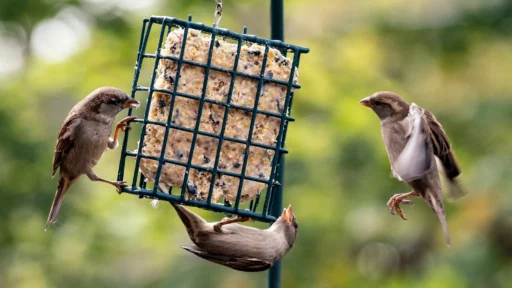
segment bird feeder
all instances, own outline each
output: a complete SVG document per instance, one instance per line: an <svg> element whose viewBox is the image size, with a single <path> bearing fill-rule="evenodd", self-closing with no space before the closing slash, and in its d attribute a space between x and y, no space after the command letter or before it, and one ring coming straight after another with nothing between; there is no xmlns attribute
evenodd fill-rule
<svg viewBox="0 0 512 288"><path fill-rule="evenodd" d="M281 172L280 159L287 151L284 147L288 123L294 121L290 114L294 91L300 88L298 81L298 69L301 53L307 53L310 49L246 34L246 27L242 34L216 27L193 22L191 17L186 21L170 17L151 16L148 20L144 18L132 89L132 97L147 93L147 103L143 119L137 119L132 122L142 124L137 150L127 150L129 133L125 134L117 180L125 179L125 164L129 158L136 160L132 180L121 191L142 197L153 198L235 215L265 222L273 222L277 218L270 213L276 192L281 184L277 180ZM155 61L149 87L138 85L143 61ZM152 33L159 33L158 43L154 53L149 53L148 40ZM250 202L247 209L240 208L242 202Z"/></svg>

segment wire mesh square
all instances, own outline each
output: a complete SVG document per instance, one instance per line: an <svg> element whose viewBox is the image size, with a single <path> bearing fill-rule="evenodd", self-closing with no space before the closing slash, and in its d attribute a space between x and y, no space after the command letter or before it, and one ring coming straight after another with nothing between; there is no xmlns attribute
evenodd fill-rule
<svg viewBox="0 0 512 288"><path fill-rule="evenodd" d="M128 150L129 133L124 134L118 179L123 180L126 170L133 172L133 179L122 191L143 197L159 199L247 217L266 222L272 222L276 218L269 214L277 187L281 185L276 180L280 172L279 162L282 154L287 152L284 146L288 122L294 121L290 114L294 90L300 88L297 81L297 70L301 54L310 51L306 48L235 32L198 23L167 17L154 16L144 20L132 89L132 98L144 93L147 98L144 118L133 121L142 124L136 150ZM149 86L139 85L144 82L141 70L145 62L154 60ZM155 28L160 27L155 54L149 52ZM133 170L127 169L127 157L135 158ZM293 61L285 57L287 52L293 53Z"/></svg>

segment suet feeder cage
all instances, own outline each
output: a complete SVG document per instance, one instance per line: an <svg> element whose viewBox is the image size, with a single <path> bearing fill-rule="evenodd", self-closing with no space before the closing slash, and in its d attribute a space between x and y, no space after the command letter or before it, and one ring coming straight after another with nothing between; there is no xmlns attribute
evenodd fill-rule
<svg viewBox="0 0 512 288"><path fill-rule="evenodd" d="M290 115L294 91L300 88L298 81L298 68L301 55L310 49L247 34L245 27L243 33L235 33L225 29L193 22L190 16L187 21L169 17L153 16L143 22L132 90L132 97L148 96L143 118L132 121L141 125L141 132L136 149L128 149L129 132L125 133L118 175L118 181L133 176L122 191L144 198L152 198L250 218L264 222L272 222L277 219L271 212L276 192L282 184L277 181L282 171L280 163L281 157L288 152L284 147L288 124L294 120ZM146 86L139 84L142 63L154 60L150 84ZM151 34L158 33L157 47L151 47L149 39ZM130 158L136 161L132 172L125 165Z"/></svg>

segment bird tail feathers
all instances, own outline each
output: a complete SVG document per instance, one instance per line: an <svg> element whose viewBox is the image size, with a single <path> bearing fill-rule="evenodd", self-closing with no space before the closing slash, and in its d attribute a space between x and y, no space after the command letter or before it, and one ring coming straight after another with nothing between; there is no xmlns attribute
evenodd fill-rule
<svg viewBox="0 0 512 288"><path fill-rule="evenodd" d="M194 231L200 231L205 230L204 225L207 225L207 222L198 215L189 210L183 206L172 202L170 203L174 208L182 221L192 241L194 241Z"/></svg>
<svg viewBox="0 0 512 288"><path fill-rule="evenodd" d="M65 193L66 193L72 183L73 182L69 181L62 177L60 177L56 193L50 210L45 228L45 232L48 227L50 223L55 223L57 219Z"/></svg>
<svg viewBox="0 0 512 288"><path fill-rule="evenodd" d="M443 203L434 198L432 195L428 195L430 196L429 202L432 204L432 208L436 214L441 224L446 242L449 247L451 244L450 236L448 230L447 224Z"/></svg>

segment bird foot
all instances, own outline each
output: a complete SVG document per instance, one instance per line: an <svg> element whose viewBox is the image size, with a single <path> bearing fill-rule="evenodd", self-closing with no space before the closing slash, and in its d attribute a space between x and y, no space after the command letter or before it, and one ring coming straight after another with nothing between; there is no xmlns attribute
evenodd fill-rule
<svg viewBox="0 0 512 288"><path fill-rule="evenodd" d="M96 177L93 181L99 181L110 184L116 187L118 194L121 194L123 185L124 186L126 186L126 181L111 181L100 178L95 175L93 176Z"/></svg>
<svg viewBox="0 0 512 288"><path fill-rule="evenodd" d="M402 194L396 194L393 196L391 198L388 202L387 205L389 207L391 214L395 215L395 211L402 219L407 220L404 215L403 211L400 206L400 204L405 204L410 206L414 206L414 204L412 200L405 200L406 197L413 196L417 196L414 194L409 193L406 193Z"/></svg>
<svg viewBox="0 0 512 288"><path fill-rule="evenodd" d="M117 123L113 138L110 138L107 146L109 149L113 149L117 148L118 144L118 140L119 134L120 131L124 132L132 130L128 123L129 122L137 118L136 116L129 116L131 117L126 117Z"/></svg>
<svg viewBox="0 0 512 288"><path fill-rule="evenodd" d="M119 121L116 126L116 130L119 130L123 132L132 130L131 129L131 128L128 123L128 122L132 121L138 117L136 116L129 116L131 117L126 117Z"/></svg>
<svg viewBox="0 0 512 288"><path fill-rule="evenodd" d="M237 217L230 218L226 217L224 218L219 222L214 225L214 231L219 232L221 232L221 229L223 225L240 222L254 221L251 218L247 217L235 216Z"/></svg>
<svg viewBox="0 0 512 288"><path fill-rule="evenodd" d="M123 186L126 186L126 181L122 180L124 181L118 181L108 182L111 184L115 186L116 188L116 192L117 190L118 194L121 194Z"/></svg>

